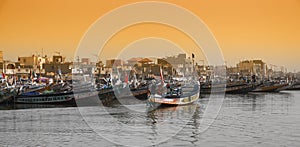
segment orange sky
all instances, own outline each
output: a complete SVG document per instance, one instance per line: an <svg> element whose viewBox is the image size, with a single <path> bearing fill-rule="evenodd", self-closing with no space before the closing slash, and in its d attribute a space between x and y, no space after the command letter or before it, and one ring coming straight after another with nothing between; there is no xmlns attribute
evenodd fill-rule
<svg viewBox="0 0 300 147"><path fill-rule="evenodd" d="M286 66L291 71L295 70L300 71L300 66L298 58L300 57L300 0L294 0L283 1L275 0L209 0L194 0L190 1L174 0L164 0L167 2L173 3L189 10L194 13L205 22L212 32L217 40L221 48L226 61L229 65L233 65L243 59L253 59L260 58L269 63ZM36 52L41 53L42 47L48 55L52 55L55 51L59 51L70 60L74 59L74 53L81 38L87 30L89 26L104 14L114 9L123 5L139 1L133 0L124 1L116 0L105 1L97 0L82 1L66 0L54 0L50 1L42 0L28 0L24 1L16 0L0 0L0 48L4 53L4 59L16 60L18 55L22 56L26 56ZM163 35L159 37L167 37Z"/></svg>
<svg viewBox="0 0 300 147"><path fill-rule="evenodd" d="M189 36L174 28L170 27L166 25L155 23L142 23L127 27L123 29L119 32L113 35L103 48L102 53L101 51L100 57L107 58L116 58L122 54L120 53L127 54L123 52L129 52L128 55L122 57L161 57L176 55L185 52L189 55L193 53L198 56L197 61L204 59L203 53L197 45ZM164 45L163 41L175 44L175 45L179 47ZM141 42L139 46L134 46L135 41ZM155 41L146 41L151 39ZM163 40L158 42L154 40ZM129 49L133 50L130 53ZM140 50L142 47L143 51ZM148 36L145 38L143 37ZM124 59L130 59L126 58Z"/></svg>

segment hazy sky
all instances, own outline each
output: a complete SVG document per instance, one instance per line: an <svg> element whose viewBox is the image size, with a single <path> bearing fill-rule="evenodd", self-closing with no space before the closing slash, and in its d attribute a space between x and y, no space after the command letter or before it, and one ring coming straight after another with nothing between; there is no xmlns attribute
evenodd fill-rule
<svg viewBox="0 0 300 147"><path fill-rule="evenodd" d="M285 66L291 71L295 70L300 71L299 56L300 58L300 0L289 0L285 1L275 0L193 0L189 1L177 0L165 0L165 2L173 3L187 9L195 14L207 24L217 40L221 48L227 64L234 65L241 60L246 59L262 59L266 62L281 66ZM66 55L68 60L73 60L75 51L81 38L91 25L100 17L106 13L125 4L129 4L133 2L141 2L134 0L112 0L108 1L100 0L79 1L71 0L11 0L0 0L0 48L4 53L4 59L17 60L17 56L27 56L36 53L41 53L42 47L47 55L53 55L55 51L60 51L62 55ZM144 37L153 37L164 38L176 43L183 48L190 45L183 45L181 41L176 42L175 36L170 29L160 29L160 33L149 33L149 27L144 35ZM128 46L130 42L123 41L122 37L119 37L119 41L111 42L111 47L121 48ZM133 31L139 27L143 27L147 28L150 25L145 25L130 29ZM154 26L154 31L163 26ZM171 38L163 33L168 33ZM122 42L119 47L117 42ZM127 31L131 28L129 28L121 31ZM165 10L160 10L162 14ZM186 44L190 41L184 41ZM118 33L122 36L122 32Z"/></svg>

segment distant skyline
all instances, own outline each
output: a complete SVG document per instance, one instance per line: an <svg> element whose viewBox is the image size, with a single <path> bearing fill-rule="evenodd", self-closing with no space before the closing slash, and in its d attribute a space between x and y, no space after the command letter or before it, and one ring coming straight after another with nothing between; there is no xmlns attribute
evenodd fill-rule
<svg viewBox="0 0 300 147"><path fill-rule="evenodd" d="M300 55L300 0L279 1L267 0L247 0L243 1L237 0L229 0L225 1L221 0L197 1L163 0L163 2L170 2L191 11L204 21L212 32L217 40L222 51L226 62L229 66L234 66L240 61L246 59L260 59L269 64L287 67L289 71L300 71L299 59ZM100 17L106 13L125 4L142 1L132 0L120 1L116 0L106 1L93 0L88 2L84 1L58 0L48 1L28 0L24 1L14 0L0 0L0 49L4 54L4 59L16 61L18 56L28 56L35 53L41 53L44 48L44 54L53 55L57 50L63 55L67 56L67 60L74 60L74 54L81 38L90 26ZM152 47L158 50L157 45L162 44L166 45L164 50L168 51L169 47L178 52L173 45L167 46L167 40L177 43L181 48L196 48L188 40L183 37L178 38L181 34L175 30L169 29L162 26L150 24L141 24L141 25L126 28L117 34L121 35L111 39L111 42L106 45L108 54L116 53L131 43L135 39L140 39L140 37L150 37L165 38L166 40L153 39L158 43ZM151 41L146 39L143 43L151 43ZM137 48L138 45L134 45L130 48ZM138 36L131 32L139 32ZM112 50L117 47L119 50ZM143 42L136 42L142 44Z"/></svg>

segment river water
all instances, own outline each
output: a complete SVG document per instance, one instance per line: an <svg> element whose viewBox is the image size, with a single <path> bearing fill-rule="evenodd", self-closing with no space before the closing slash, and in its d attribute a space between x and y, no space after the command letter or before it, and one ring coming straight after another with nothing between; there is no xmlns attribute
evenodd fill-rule
<svg viewBox="0 0 300 147"><path fill-rule="evenodd" d="M122 103L113 102L106 107L77 107L30 105L17 105L12 107L2 106L0 112L0 146L119 146L123 145L130 146L150 146L154 145L159 146L300 146L300 91L285 91L278 93L256 93L244 95L226 95L218 115L216 118L209 118L215 121L204 131L201 130L202 125L200 120L205 119L204 114L208 103L210 99L206 97L201 98L197 104L185 106L162 108L150 111L143 111L146 105L142 104L130 103L128 99L126 104Z"/></svg>

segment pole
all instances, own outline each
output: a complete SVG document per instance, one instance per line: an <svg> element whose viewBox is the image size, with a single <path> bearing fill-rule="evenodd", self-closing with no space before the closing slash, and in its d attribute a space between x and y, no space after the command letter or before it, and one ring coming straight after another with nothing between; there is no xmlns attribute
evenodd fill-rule
<svg viewBox="0 0 300 147"><path fill-rule="evenodd" d="M195 56L192 52L192 65L193 63L192 67L193 65L192 69L193 73L195 71L194 62L194 58Z"/></svg>
<svg viewBox="0 0 300 147"><path fill-rule="evenodd" d="M4 60L3 63L3 73L6 74L6 68L5 64L6 64Z"/></svg>
<svg viewBox="0 0 300 147"><path fill-rule="evenodd" d="M78 55L77 58L77 65L79 69L79 62L80 60Z"/></svg>

